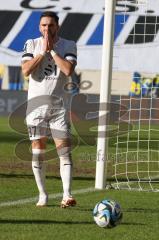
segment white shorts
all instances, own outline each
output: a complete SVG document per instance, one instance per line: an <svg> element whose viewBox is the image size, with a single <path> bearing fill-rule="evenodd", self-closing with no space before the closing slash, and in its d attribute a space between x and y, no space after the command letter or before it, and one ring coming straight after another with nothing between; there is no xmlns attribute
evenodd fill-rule
<svg viewBox="0 0 159 240"><path fill-rule="evenodd" d="M70 136L70 125L69 120L68 111L64 109L49 109L46 107L39 107L27 115L26 120L30 140L36 140L40 139L44 137L50 137L60 139L69 138Z"/></svg>

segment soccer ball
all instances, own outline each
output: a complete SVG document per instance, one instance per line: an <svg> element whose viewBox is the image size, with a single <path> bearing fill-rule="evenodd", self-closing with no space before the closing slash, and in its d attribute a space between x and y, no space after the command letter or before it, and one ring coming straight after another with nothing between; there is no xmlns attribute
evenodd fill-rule
<svg viewBox="0 0 159 240"><path fill-rule="evenodd" d="M94 220L99 227L103 227L104 228L109 227L107 228L114 227L118 224L119 224L122 218L122 211L120 205L116 202L112 200L103 200L99 202L98 202L94 208L93 213Z"/></svg>

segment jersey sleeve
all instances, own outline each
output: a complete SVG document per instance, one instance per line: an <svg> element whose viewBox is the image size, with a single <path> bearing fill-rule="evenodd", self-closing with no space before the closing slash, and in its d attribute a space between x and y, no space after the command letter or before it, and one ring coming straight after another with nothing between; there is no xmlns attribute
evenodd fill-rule
<svg viewBox="0 0 159 240"><path fill-rule="evenodd" d="M34 54L34 41L31 39L29 39L29 41L28 39L24 45L22 59L22 61L30 60L34 57L33 52Z"/></svg>
<svg viewBox="0 0 159 240"><path fill-rule="evenodd" d="M67 45L65 52L64 58L68 60L69 61L75 61L77 64L77 47L75 42L74 41L70 41Z"/></svg>

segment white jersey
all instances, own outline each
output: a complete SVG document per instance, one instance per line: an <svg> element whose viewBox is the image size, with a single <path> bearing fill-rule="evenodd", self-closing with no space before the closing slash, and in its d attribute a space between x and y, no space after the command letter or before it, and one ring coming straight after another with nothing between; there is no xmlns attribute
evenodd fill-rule
<svg viewBox="0 0 159 240"><path fill-rule="evenodd" d="M67 95L66 90L65 91L68 78L65 74L61 72L59 68L55 63L50 54L51 53L46 53L43 60L32 74L30 74L29 79L28 100L39 96L43 96L50 95L48 96L57 95L55 96L62 98L65 102L65 95ZM72 60L76 61L77 59L77 50L75 42L61 38L60 37L54 48L55 52L60 56L68 60ZM28 40L25 44L24 48L24 52L22 57L22 61L29 60L30 60L35 57L41 52L42 52L42 37L38 37L40 38L32 39Z"/></svg>

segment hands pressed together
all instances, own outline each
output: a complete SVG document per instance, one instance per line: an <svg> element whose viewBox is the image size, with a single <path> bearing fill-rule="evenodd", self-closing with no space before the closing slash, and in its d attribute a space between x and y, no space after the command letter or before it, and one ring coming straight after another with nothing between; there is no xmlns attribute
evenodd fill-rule
<svg viewBox="0 0 159 240"><path fill-rule="evenodd" d="M53 48L54 41L49 31L45 31L44 33L43 42L43 49L41 49L45 52L49 52L54 49Z"/></svg>

